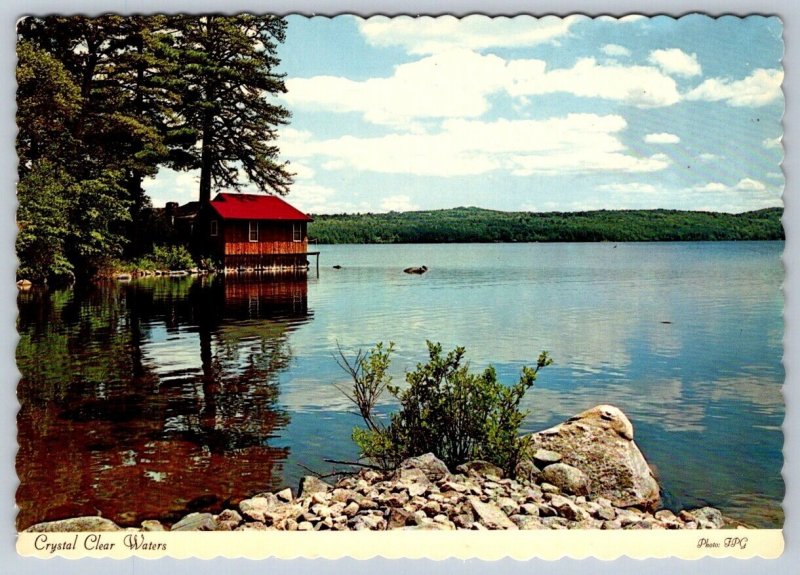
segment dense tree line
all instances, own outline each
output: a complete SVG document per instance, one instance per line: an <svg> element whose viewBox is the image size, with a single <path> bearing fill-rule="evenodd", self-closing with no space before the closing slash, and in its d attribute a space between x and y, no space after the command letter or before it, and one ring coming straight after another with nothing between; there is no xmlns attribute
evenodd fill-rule
<svg viewBox="0 0 800 575"><path fill-rule="evenodd" d="M309 227L309 237L321 243L435 243L502 242L671 241L740 240L777 240L785 238L781 222L782 208L772 208L738 214L666 210L605 210L585 212L548 213L504 212L472 208L457 208L445 210L376 214L317 215Z"/></svg>
<svg viewBox="0 0 800 575"><path fill-rule="evenodd" d="M143 180L163 167L200 170L199 200L207 203L215 187L236 188L247 180L266 190L285 195L292 176L280 161L274 143L277 127L288 122L289 112L266 97L285 91L283 76L277 73L277 45L284 40L286 21L270 16L106 16L97 17L29 17L19 22L17 30L17 110L19 171L17 248L20 276L36 281L90 274L109 257L138 255L152 248L147 231L150 201L142 187Z"/></svg>

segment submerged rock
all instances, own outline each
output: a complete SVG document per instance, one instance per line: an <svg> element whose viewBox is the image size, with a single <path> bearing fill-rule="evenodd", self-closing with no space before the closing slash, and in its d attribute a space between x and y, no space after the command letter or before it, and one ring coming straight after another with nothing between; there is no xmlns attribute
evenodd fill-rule
<svg viewBox="0 0 800 575"><path fill-rule="evenodd" d="M588 495L594 497L605 497L618 507L638 506L653 509L660 503L660 493L658 484L653 473L633 439L633 426L622 411L615 407L607 405L601 405L586 411L552 428L530 435L533 453L540 449L551 450L561 454L563 462L582 471L589 478Z"/></svg>

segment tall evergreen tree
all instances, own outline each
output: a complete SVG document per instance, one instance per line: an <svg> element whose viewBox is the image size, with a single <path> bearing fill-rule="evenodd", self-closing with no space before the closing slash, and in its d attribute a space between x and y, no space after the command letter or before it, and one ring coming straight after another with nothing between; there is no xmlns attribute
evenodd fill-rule
<svg viewBox="0 0 800 575"><path fill-rule="evenodd" d="M287 193L292 180L286 164L278 160L278 147L274 144L278 127L289 122L290 112L267 98L286 91L283 76L274 70L278 66L277 45L284 40L286 24L283 19L272 16L180 16L174 20L181 56L182 74L187 83L181 110L186 123L196 129L199 145L193 149L193 167L200 169L200 204L209 203L213 187L240 189L247 179L260 189L283 195Z"/></svg>

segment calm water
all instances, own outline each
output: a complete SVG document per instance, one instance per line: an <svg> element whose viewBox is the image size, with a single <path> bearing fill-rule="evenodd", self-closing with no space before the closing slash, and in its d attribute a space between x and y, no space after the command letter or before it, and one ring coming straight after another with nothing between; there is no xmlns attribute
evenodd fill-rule
<svg viewBox="0 0 800 575"><path fill-rule="evenodd" d="M332 470L326 459L353 460L357 455L349 434L359 421L334 385L348 382L333 358L338 345L351 354L378 341L395 341L397 352L391 369L396 381L424 357L426 339L464 346L475 369L494 364L502 380L510 382L546 348L554 359L527 397L526 430L539 430L602 402L621 407L634 423L636 441L659 474L666 507L679 508L711 504L734 517L764 527L782 526L782 339L782 242L746 243L437 245L433 246L322 246L320 278L251 281L217 278L152 279L73 290L19 294L19 384L18 527L69 516L98 513L130 526L150 517L170 521L190 510L214 510L260 491L292 486L310 470ZM426 264L431 270L421 277L402 274L403 267Z"/></svg>

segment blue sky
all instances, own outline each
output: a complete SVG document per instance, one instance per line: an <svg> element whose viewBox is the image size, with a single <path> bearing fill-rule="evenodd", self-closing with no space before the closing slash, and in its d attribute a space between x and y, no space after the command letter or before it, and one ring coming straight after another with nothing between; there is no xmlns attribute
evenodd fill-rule
<svg viewBox="0 0 800 575"><path fill-rule="evenodd" d="M377 212L475 206L499 210L552 211L660 208L737 212L782 205L782 56L781 21L775 17L720 18L693 15L677 20L670 18L490 18L482 16L426 18L288 17L287 41L279 48L288 91L279 101L292 112L291 124L280 131L279 147L297 177L287 200L308 213ZM184 202L197 198L198 174L163 171L144 184L157 207L170 200Z"/></svg>

